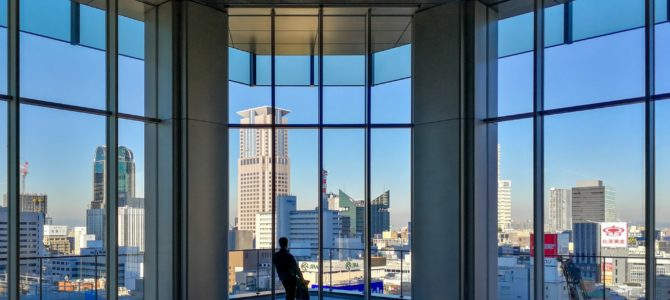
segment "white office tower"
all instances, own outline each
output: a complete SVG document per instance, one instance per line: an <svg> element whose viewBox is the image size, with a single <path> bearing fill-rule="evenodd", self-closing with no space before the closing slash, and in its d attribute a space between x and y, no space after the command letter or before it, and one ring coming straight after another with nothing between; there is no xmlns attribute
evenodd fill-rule
<svg viewBox="0 0 670 300"><path fill-rule="evenodd" d="M512 184L511 180L505 180L501 179L500 173L501 151L500 145L498 145L498 201L498 205L497 209L498 215L498 227L500 232L509 232L511 229L512 219L511 215L512 211L511 204L511 194Z"/></svg>
<svg viewBox="0 0 670 300"><path fill-rule="evenodd" d="M73 254L77 255L81 255L81 249L88 247L88 241L95 241L95 235L91 234L87 234L87 227L73 227L69 234L73 238L72 250Z"/></svg>
<svg viewBox="0 0 670 300"><path fill-rule="evenodd" d="M572 193L570 189L561 189L552 187L550 190L547 218L547 231L560 232L572 229Z"/></svg>
<svg viewBox="0 0 670 300"><path fill-rule="evenodd" d="M272 171L273 164L272 133L271 129L261 128L242 128L240 132L240 156L238 160L238 230L256 231L256 214L271 212L272 208L272 196L273 192L272 185ZM275 168L276 195L290 195L290 164L288 152L288 129L276 129L275 152ZM277 108L274 115L270 106L264 106L237 112L241 119L241 124L272 124L273 116L276 124L286 124L289 111Z"/></svg>
<svg viewBox="0 0 670 300"><path fill-rule="evenodd" d="M583 180L577 182L577 186L572 188L572 223L603 222L611 222L616 221L615 194L614 190L610 187L606 187L601 180Z"/></svg>
<svg viewBox="0 0 670 300"><path fill-rule="evenodd" d="M140 252L144 252L144 208L132 207L130 206L118 207L118 247L134 247L138 248Z"/></svg>

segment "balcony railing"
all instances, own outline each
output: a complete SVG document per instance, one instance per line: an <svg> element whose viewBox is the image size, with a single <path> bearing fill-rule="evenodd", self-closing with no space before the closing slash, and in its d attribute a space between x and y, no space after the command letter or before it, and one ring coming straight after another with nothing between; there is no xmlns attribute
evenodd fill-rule
<svg viewBox="0 0 670 300"><path fill-rule="evenodd" d="M545 285L545 296L552 299L557 299L561 298L570 299L570 293L579 293L584 299L642 299L645 295L645 277L646 269L644 253L631 253L627 255L580 255L546 256L544 261ZM533 291L533 257L527 253L520 254L498 254L498 295L501 298L532 299ZM660 287L664 295L670 293L670 257L656 256L656 275L657 295ZM572 272L566 275L565 269Z"/></svg>
<svg viewBox="0 0 670 300"><path fill-rule="evenodd" d="M272 265L272 249L250 249L246 250L229 250L229 292L232 298L242 298L268 295L272 293L271 283ZM402 299L411 299L411 261L407 257L412 251L397 249L373 249L371 255L371 295L377 297ZM364 294L365 250L360 248L323 248L323 291L329 294L354 295L360 295ZM310 280L309 289L314 293L319 290L318 248L290 248L291 253L295 256L299 266L303 272L305 279ZM275 294L280 294L284 292L281 282L275 274Z"/></svg>

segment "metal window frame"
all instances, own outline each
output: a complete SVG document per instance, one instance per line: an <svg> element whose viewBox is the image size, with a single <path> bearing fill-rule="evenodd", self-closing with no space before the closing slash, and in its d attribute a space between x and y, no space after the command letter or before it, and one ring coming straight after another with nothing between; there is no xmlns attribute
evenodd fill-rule
<svg viewBox="0 0 670 300"><path fill-rule="evenodd" d="M645 297L653 300L655 296L656 264L655 241L655 236L656 226L655 206L656 202L655 195L655 156L656 152L655 143L655 102L670 99L670 93L655 94L655 0L645 0L644 7L645 20L644 27L645 37L644 41L645 87L644 96L632 98L585 104L546 110L544 108L544 54L545 50L544 41L544 0L534 0L534 66L533 83L534 87L533 102L533 112L512 115L491 117L483 120L490 124L496 124L502 122L525 119L533 119L533 176L533 220L535 252L534 281L534 298L539 299L544 298L544 272L543 268L544 248L544 116L571 113L625 105L644 104L645 118L645 129L644 133L645 147L644 170L645 238ZM567 3L564 14L564 41L567 45L572 42L572 14L571 3ZM670 4L668 10L670 16Z"/></svg>
<svg viewBox="0 0 670 300"><path fill-rule="evenodd" d="M318 123L277 124L275 116L270 124L249 124L229 123L228 127L232 129L271 129L272 154L274 158L276 154L276 129L316 129L317 133L318 153L318 192L319 228L317 256L317 261L319 268L317 279L319 283L318 292L318 299L323 299L325 293L323 289L323 227L324 209L322 195L323 184L322 175L324 170L323 163L323 153L324 129L360 129L364 131L364 170L364 195L365 209L364 220L365 228L363 240L364 244L364 285L363 298L372 299L371 282L371 213L370 209L371 199L371 139L372 129L409 129L411 138L413 134L413 113L410 123L372 123L372 87L382 84L392 82L396 80L374 84L373 79L373 73L372 30L371 26L372 18L387 15L374 15L370 7L363 15L324 15L323 8L329 6L319 5L317 14L304 16L314 17L318 19L317 35L318 45L318 70L315 74L319 81L313 84L318 88ZM323 19L329 17L350 17L352 16L365 18L365 78L364 88L365 92L365 119L363 123L341 124L324 124L323 115L324 87L334 86L324 84L323 49ZM271 34L270 85L264 85L271 88L271 107L274 114L276 110L276 87L287 87L276 83L276 62L275 58L276 34L275 25L277 15L274 6L268 16L271 18ZM273 170L272 178L272 250L276 249L275 243L277 239L276 232L276 175ZM253 58L254 54L250 54L251 64L251 81L250 86L256 86L255 78L257 70ZM276 299L276 286L274 261L272 265L271 292L271 298ZM236 15L236 17L251 17L259 15ZM407 15L389 15L393 17L407 17ZM273 159L273 167L275 171L275 159ZM314 77L313 67L311 71Z"/></svg>
<svg viewBox="0 0 670 300"><path fill-rule="evenodd" d="M118 250L117 233L118 173L118 129L119 119L131 120L146 123L160 123L160 119L118 112L118 0L107 0L105 12L105 68L106 98L105 109L100 109L54 102L47 100L20 97L20 35L24 33L20 29L20 0L7 0L8 34L8 58L7 62L8 86L8 95L0 95L0 101L7 101L8 111L8 165L7 169L8 185L8 299L20 300L20 265L22 257L20 255L20 207L19 203L20 193L19 179L20 149L20 111L22 106L34 106L86 114L104 116L106 121L105 139L106 143L106 182L105 231L106 278L107 282L106 297L110 299L118 299ZM73 3L71 9L73 13L71 28L72 37L70 43L78 45L79 24L78 16L79 4Z"/></svg>

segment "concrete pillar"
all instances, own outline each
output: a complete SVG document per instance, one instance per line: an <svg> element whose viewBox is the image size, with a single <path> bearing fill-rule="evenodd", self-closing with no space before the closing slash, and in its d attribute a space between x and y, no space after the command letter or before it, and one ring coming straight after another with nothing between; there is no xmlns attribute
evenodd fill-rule
<svg viewBox="0 0 670 300"><path fill-rule="evenodd" d="M167 1L156 8L147 27L146 80L148 101L147 112L155 114L162 122L158 125L147 127L147 181L155 185L147 188L147 260L145 268L145 299L227 299L227 292L228 164L228 101L228 25L226 13L191 1Z"/></svg>
<svg viewBox="0 0 670 300"><path fill-rule="evenodd" d="M414 19L414 64L413 87L414 98L413 177L413 219L412 290L414 299L436 299L443 297L454 299L493 299L497 298L496 283L497 257L496 253L497 193L495 154L495 128L483 122L487 115L487 98L491 90L495 91L495 21L495 13L479 2L462 0L442 5L418 12Z"/></svg>

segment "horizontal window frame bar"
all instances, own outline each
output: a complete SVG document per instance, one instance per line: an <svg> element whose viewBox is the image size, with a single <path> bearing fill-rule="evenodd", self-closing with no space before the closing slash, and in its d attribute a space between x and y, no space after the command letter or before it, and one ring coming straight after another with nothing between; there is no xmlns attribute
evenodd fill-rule
<svg viewBox="0 0 670 300"><path fill-rule="evenodd" d="M585 111L605 108L628 105L644 103L645 101L645 96L641 96L639 97L630 98L594 103L551 109L538 112L537 115L544 116L548 116L568 113ZM522 113L482 119L486 123L498 123L524 119L528 119L534 117L536 113L530 112ZM651 101L661 101L670 99L670 93L663 93L651 96Z"/></svg>
<svg viewBox="0 0 670 300"><path fill-rule="evenodd" d="M544 49L547 49L555 47L564 45L573 44L579 42L587 41L593 39L622 33L626 32L645 28L645 25L641 26L625 29L607 33L579 39L573 39L570 43L562 42L557 44L545 46ZM498 59L501 59L534 52L535 50L531 49L525 51L509 54L503 56L499 56ZM657 22L656 21L655 25L660 25L664 23L670 23L670 16L668 20Z"/></svg>
<svg viewBox="0 0 670 300"><path fill-rule="evenodd" d="M110 116L115 115L111 112L106 110L61 103L42 100L22 97L20 99L20 104L68 111L103 116ZM161 120L157 118L143 116L125 113L116 114L119 119L137 121L150 124L156 124L161 123ZM12 100L11 96L0 94L0 101L4 101L7 102Z"/></svg>
<svg viewBox="0 0 670 300"><path fill-rule="evenodd" d="M252 129L269 129L273 128L280 129L317 129L322 128L327 129L331 128L338 129L336 128L349 129L364 129L368 128L375 129L400 129L405 128L410 129L414 127L414 125L410 123L390 123L368 124L361 123L361 124L287 124L276 125L268 124L231 124L227 124L229 128Z"/></svg>

